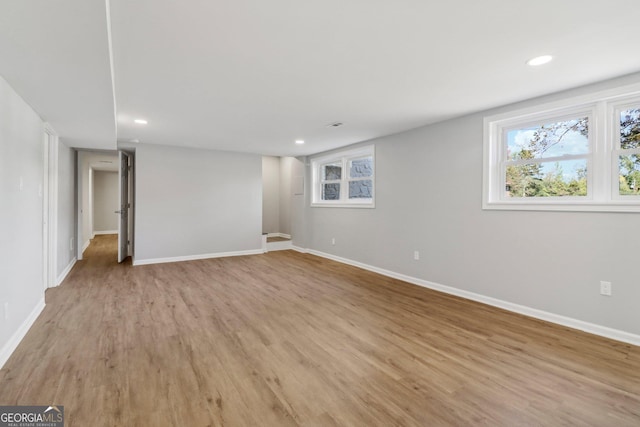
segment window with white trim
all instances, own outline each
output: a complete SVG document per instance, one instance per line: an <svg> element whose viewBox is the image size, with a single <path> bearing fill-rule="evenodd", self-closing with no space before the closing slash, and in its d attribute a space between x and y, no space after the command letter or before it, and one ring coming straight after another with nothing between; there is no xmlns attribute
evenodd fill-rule
<svg viewBox="0 0 640 427"><path fill-rule="evenodd" d="M617 195L623 198L640 195L640 100L635 101L637 102L617 107L614 111L617 119L614 159L617 163L618 167L616 172L618 177L617 183Z"/></svg>
<svg viewBox="0 0 640 427"><path fill-rule="evenodd" d="M312 159L312 206L361 207L374 207L375 159L373 145L334 153L330 155Z"/></svg>
<svg viewBox="0 0 640 427"><path fill-rule="evenodd" d="M640 211L640 85L629 87L485 118L483 204L483 209L619 211Z"/></svg>

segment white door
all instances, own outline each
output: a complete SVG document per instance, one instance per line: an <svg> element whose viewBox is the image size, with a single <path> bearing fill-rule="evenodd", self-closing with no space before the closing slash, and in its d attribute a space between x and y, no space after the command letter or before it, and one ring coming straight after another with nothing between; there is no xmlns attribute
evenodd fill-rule
<svg viewBox="0 0 640 427"><path fill-rule="evenodd" d="M118 263L122 262L129 254L129 223L128 225L130 203L129 205L129 165L130 157L126 152L119 151L119 161L120 165L119 170L119 180L120 186L119 190L120 210L115 212L120 214L120 218L118 226Z"/></svg>

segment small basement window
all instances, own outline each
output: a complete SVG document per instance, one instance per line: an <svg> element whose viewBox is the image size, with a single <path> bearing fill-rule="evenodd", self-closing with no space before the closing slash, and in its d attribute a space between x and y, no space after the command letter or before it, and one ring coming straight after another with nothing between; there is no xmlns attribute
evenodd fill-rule
<svg viewBox="0 0 640 427"><path fill-rule="evenodd" d="M312 179L313 185L311 206L356 207L374 207L375 160L374 153L374 146L367 146L345 151L336 152L326 156L312 159Z"/></svg>

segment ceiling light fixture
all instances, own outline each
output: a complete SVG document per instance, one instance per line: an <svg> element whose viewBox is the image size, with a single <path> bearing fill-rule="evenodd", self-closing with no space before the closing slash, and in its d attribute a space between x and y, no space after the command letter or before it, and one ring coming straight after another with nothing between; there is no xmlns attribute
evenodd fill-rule
<svg viewBox="0 0 640 427"><path fill-rule="evenodd" d="M303 140L296 140L295 142L296 144L301 145L305 143L305 141Z"/></svg>
<svg viewBox="0 0 640 427"><path fill-rule="evenodd" d="M553 56L549 55L543 55L531 59L526 62L527 65L532 66L538 66L546 64L550 62L553 58Z"/></svg>
<svg viewBox="0 0 640 427"><path fill-rule="evenodd" d="M138 143L141 141L138 139L130 139L129 142L132 143Z"/></svg>
<svg viewBox="0 0 640 427"><path fill-rule="evenodd" d="M141 124L146 125L148 123L147 120L141 119L135 119L134 122L138 124Z"/></svg>

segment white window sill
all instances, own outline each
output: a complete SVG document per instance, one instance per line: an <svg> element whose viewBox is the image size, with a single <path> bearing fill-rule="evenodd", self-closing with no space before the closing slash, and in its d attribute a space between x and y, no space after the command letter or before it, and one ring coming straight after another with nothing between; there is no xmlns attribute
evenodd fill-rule
<svg viewBox="0 0 640 427"><path fill-rule="evenodd" d="M310 207L322 207L327 208L325 207L334 208L368 208L370 209L375 208L375 204L371 203L363 204L365 203L311 203Z"/></svg>
<svg viewBox="0 0 640 427"><path fill-rule="evenodd" d="M584 212L622 212L635 213L640 212L640 202L639 201L626 202L620 201L604 203L596 203L592 201L580 202L575 201L544 203L537 201L523 202L525 201L504 201L483 203L483 210L516 210L539 211L561 211Z"/></svg>

